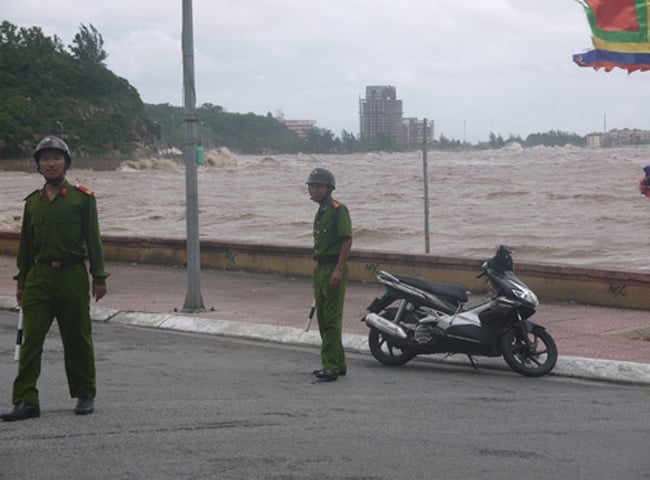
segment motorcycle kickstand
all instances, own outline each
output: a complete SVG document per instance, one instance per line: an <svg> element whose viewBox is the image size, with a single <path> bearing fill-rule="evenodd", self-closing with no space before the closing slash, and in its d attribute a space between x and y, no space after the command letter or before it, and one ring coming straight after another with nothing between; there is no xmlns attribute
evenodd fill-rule
<svg viewBox="0 0 650 480"><path fill-rule="evenodd" d="M474 369L478 369L479 368L477 364L474 360L472 356L470 354L466 354L470 362Z"/></svg>

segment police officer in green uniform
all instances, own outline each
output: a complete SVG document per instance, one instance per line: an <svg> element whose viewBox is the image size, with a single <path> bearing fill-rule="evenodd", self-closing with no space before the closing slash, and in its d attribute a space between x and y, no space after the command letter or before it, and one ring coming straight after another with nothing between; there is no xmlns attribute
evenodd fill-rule
<svg viewBox="0 0 650 480"><path fill-rule="evenodd" d="M344 300L348 274L347 260L352 246L352 232L351 221L348 209L345 205L333 199L331 195L336 186L334 175L326 169L316 168L309 175L307 183L311 200L319 204L319 208L315 216L313 228L314 244L313 257L316 262L313 281L316 311L321 339L321 354L322 368L312 372L321 381L334 381L341 375L346 375L347 369L342 341L342 321Z"/></svg>
<svg viewBox="0 0 650 480"><path fill-rule="evenodd" d="M63 343L65 369L71 397L78 399L74 412L80 415L93 413L96 388L94 348L91 333L90 294L98 301L106 294L106 279L96 204L93 192L82 186L73 186L64 179L71 162L70 151L65 141L49 135L40 141L34 152L37 169L45 178L45 186L26 197L17 262L18 269L16 298L23 310L24 326L24 343L21 349L18 373L13 385L12 410L0 416L5 422L40 416L39 396L36 386L40 371L44 340L55 316ZM93 285L90 286L85 261L87 256Z"/></svg>

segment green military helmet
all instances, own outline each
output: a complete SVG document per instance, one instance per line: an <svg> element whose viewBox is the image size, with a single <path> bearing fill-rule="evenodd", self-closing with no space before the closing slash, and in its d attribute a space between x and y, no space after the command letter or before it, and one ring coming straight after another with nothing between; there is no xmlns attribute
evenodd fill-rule
<svg viewBox="0 0 650 480"><path fill-rule="evenodd" d="M65 158L66 163L66 167L69 168L71 164L71 157L69 148L65 142L59 138L55 136L46 136L39 142L35 150L33 155L35 160L38 166L39 160L39 156L43 150L51 149L58 150L62 152Z"/></svg>
<svg viewBox="0 0 650 480"><path fill-rule="evenodd" d="M310 173L306 183L308 184L322 184L326 185L330 187L334 190L336 186L335 182L335 178L332 172L328 170L321 168L316 168Z"/></svg>

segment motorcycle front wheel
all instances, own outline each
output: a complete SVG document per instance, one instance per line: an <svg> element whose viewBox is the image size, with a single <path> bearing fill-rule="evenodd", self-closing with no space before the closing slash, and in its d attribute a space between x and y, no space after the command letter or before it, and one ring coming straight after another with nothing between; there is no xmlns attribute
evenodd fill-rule
<svg viewBox="0 0 650 480"><path fill-rule="evenodd" d="M509 366L516 372L529 377L539 377L550 373L556 364L558 353L557 347L551 335L544 328L535 326L528 334L528 343L519 330L513 329L505 333L501 339L501 346L504 359Z"/></svg>
<svg viewBox="0 0 650 480"><path fill-rule="evenodd" d="M416 354L403 348L399 345L397 340L373 327L370 327L368 339L369 347L372 354L380 363L390 366L400 366L405 364L416 356ZM380 315L389 321L395 319L396 309L387 309Z"/></svg>

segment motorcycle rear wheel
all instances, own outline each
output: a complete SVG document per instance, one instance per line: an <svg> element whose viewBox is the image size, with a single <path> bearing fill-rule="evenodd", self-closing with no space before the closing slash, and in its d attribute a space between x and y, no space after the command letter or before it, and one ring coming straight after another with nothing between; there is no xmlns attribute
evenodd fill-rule
<svg viewBox="0 0 650 480"><path fill-rule="evenodd" d="M539 377L550 373L555 366L557 361L558 353L557 347L551 335L544 329L540 327L533 327L532 331L528 333L528 337L530 344L530 348L521 334L522 333L513 329L505 333L501 339L501 346L503 357L506 362L515 372L528 377Z"/></svg>
<svg viewBox="0 0 650 480"><path fill-rule="evenodd" d="M411 360L417 355L413 352L409 351L398 345L398 341L390 336L371 326L368 338L369 347L372 354L380 363L389 366L400 366L405 364ZM396 309L387 309L380 315L389 321L395 319Z"/></svg>

